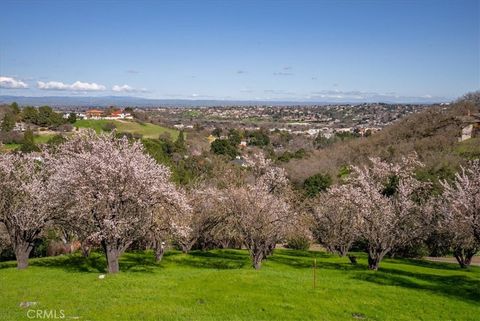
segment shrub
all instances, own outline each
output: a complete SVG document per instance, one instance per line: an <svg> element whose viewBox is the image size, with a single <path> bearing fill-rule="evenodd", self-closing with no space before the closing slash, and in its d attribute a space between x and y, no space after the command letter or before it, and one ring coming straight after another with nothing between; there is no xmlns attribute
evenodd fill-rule
<svg viewBox="0 0 480 321"><path fill-rule="evenodd" d="M113 122L109 122L107 123L102 126L102 130L108 132L109 132L113 131L116 127L116 126Z"/></svg>
<svg viewBox="0 0 480 321"><path fill-rule="evenodd" d="M312 176L311 176L304 181L304 188L306 193L309 197L313 197L315 196L320 192L322 192L328 189L332 183L332 179L331 178L328 174L323 174L319 173Z"/></svg>
<svg viewBox="0 0 480 321"><path fill-rule="evenodd" d="M219 155L226 155L232 158L233 158L239 153L234 145L233 147L229 140L223 139L217 139L211 143L211 151L216 154Z"/></svg>
<svg viewBox="0 0 480 321"><path fill-rule="evenodd" d="M311 242L309 238L305 236L299 235L287 239L286 247L290 249L299 250L307 250L310 248Z"/></svg>
<svg viewBox="0 0 480 321"><path fill-rule="evenodd" d="M427 245L423 242L416 242L415 244L411 244L407 246L405 246L395 250L392 254L392 256L404 258L421 258L430 255L430 251Z"/></svg>

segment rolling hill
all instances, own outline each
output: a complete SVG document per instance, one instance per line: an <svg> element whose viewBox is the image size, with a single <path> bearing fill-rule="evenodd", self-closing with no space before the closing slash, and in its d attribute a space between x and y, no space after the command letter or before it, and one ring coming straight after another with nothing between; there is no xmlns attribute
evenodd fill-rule
<svg viewBox="0 0 480 321"><path fill-rule="evenodd" d="M92 128L97 132L101 132L107 124L114 124L117 131L120 132L126 132L134 134L139 134L146 138L157 138L161 135L167 133L175 140L178 135L178 131L176 130L149 123L142 123L133 121L123 120L90 120L77 120L74 126L78 128Z"/></svg>

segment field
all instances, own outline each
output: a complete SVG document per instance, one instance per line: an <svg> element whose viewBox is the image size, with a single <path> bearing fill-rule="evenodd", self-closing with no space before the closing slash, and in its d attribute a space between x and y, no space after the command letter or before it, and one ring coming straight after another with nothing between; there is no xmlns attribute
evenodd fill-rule
<svg viewBox="0 0 480 321"><path fill-rule="evenodd" d="M257 271L249 267L248 252L241 250L217 250L184 254L175 251L169 252L161 263L156 264L151 253L128 253L122 257L120 273L99 279L99 275L104 272L105 260L99 253L94 253L88 260L76 255L36 259L32 259L30 268L23 271L16 271L14 262L0 263L0 320L28 320L27 309L64 311L65 319L94 320L409 320L478 320L480 313L480 267L472 267L468 270L461 270L454 264L430 262L419 260L386 259L378 272L366 271L366 257L359 253L359 264L355 266L348 263L348 259L331 256L321 252L296 251L280 249ZM317 258L317 287L313 289L313 258ZM36 302L35 306L28 308L20 307L21 302Z"/></svg>
<svg viewBox="0 0 480 321"><path fill-rule="evenodd" d="M98 132L101 132L103 127L108 123L114 123L118 132L126 132L140 134L145 138L158 138L161 134L166 133L170 134L173 140L177 137L178 131L149 123L139 123L134 121L122 120L79 120L75 122L74 126L80 128L91 128Z"/></svg>

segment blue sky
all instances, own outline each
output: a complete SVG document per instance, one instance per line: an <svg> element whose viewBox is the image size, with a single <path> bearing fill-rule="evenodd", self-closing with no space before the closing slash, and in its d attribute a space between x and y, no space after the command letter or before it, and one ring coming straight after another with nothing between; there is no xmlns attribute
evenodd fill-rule
<svg viewBox="0 0 480 321"><path fill-rule="evenodd" d="M296 100L333 101L366 100L447 100L480 88L480 1L405 0L379 1L232 1L3 1L0 7L0 94L33 96L86 95L126 95L155 98Z"/></svg>

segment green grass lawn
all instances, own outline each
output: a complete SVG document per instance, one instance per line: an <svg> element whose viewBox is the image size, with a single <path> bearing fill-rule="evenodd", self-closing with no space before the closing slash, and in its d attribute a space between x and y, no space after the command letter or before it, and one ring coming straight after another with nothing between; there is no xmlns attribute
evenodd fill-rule
<svg viewBox="0 0 480 321"><path fill-rule="evenodd" d="M87 120L77 120L74 125L75 127L84 128L91 128L98 132L101 132L103 127L108 123L114 123L118 132L125 132L141 134L145 138L158 138L160 134L167 132L171 135L172 139L176 139L178 135L178 131L153 124L149 123L139 123L134 121L124 120L120 121L114 120L95 120L89 119Z"/></svg>
<svg viewBox="0 0 480 321"><path fill-rule="evenodd" d="M40 135L36 135L34 136L34 140L36 144L43 144L48 142L54 135L52 134L42 134ZM3 145L5 150L8 151L12 151L16 149L21 147L21 144L11 143L9 144L5 144Z"/></svg>
<svg viewBox="0 0 480 321"><path fill-rule="evenodd" d="M48 142L51 138L55 136L55 134L38 134L40 135L35 135L34 140L36 144L44 144Z"/></svg>
<svg viewBox="0 0 480 321"><path fill-rule="evenodd" d="M336 257L319 252L308 252L279 249L258 271L250 268L247 251L237 250L217 250L187 254L168 252L161 264L156 264L151 253L129 253L122 256L120 274L106 276L105 280L97 277L104 272L105 262L104 257L97 253L86 259L76 255L31 260L31 266L25 271L16 270L14 262L0 263L0 320L28 320L27 309L19 306L21 302L32 301L38 303L33 309L65 311L66 319L93 320L409 320L480 320L480 267L472 267L468 270L461 270L454 264L429 262L420 260L385 260L377 272L366 270L366 256L360 255L359 264L355 266L348 263L348 259ZM313 257L317 257L317 288L313 288Z"/></svg>

